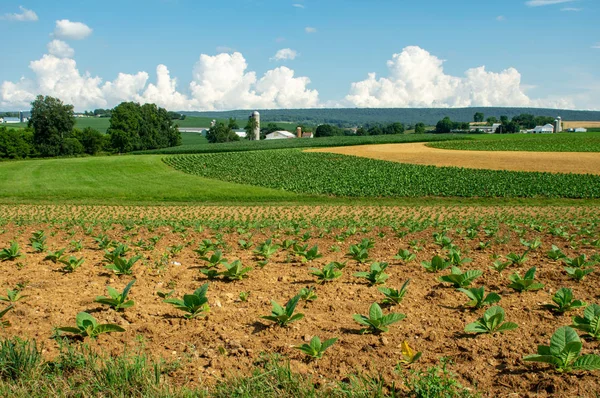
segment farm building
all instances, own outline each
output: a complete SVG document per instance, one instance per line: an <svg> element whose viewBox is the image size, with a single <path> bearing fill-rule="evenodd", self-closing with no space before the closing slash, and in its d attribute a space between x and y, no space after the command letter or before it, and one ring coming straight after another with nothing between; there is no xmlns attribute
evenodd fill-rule
<svg viewBox="0 0 600 398"><path fill-rule="evenodd" d="M242 130L234 130L235 134L239 137L243 139L247 137L247 132L245 130L241 129Z"/></svg>
<svg viewBox="0 0 600 398"><path fill-rule="evenodd" d="M2 120L2 123L9 124L14 124L19 123L21 122L20 118L16 117L4 117L6 118L0 119L1 120Z"/></svg>
<svg viewBox="0 0 600 398"><path fill-rule="evenodd" d="M582 127L578 127L580 128L576 128L575 127L574 132L587 132L587 129Z"/></svg>
<svg viewBox="0 0 600 398"><path fill-rule="evenodd" d="M266 139L268 140L275 139L285 139L296 138L296 136L288 131L282 131L284 130L280 131L276 131L266 135Z"/></svg>
<svg viewBox="0 0 600 398"><path fill-rule="evenodd" d="M476 131L492 134L490 133L495 133L497 129L501 126L501 123L495 123L491 126L487 125L478 125L472 124L470 127L470 131L473 132L478 132Z"/></svg>
<svg viewBox="0 0 600 398"><path fill-rule="evenodd" d="M527 130L527 132L534 133L554 133L555 126L554 126L551 124L547 124L543 126L537 126L533 129L529 130Z"/></svg>
<svg viewBox="0 0 600 398"><path fill-rule="evenodd" d="M302 138L314 138L314 134L311 132L303 132L302 134Z"/></svg>

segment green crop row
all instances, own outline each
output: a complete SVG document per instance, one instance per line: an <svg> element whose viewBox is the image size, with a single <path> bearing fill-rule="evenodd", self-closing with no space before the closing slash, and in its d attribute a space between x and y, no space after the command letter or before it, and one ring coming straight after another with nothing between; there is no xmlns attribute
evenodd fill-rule
<svg viewBox="0 0 600 398"><path fill-rule="evenodd" d="M492 135L487 135L477 136L477 140L465 140L449 142L439 142L428 144L428 146L443 149L472 150L483 151L523 151L546 152L600 152L600 134L593 132L589 133L536 134Z"/></svg>
<svg viewBox="0 0 600 398"><path fill-rule="evenodd" d="M192 155L165 157L164 162L180 171L205 177L238 183L254 185L300 193L351 197L535 197L558 198L600 198L600 176L586 175L481 170L451 167L440 167L404 164L328 153L302 152L298 150L280 150L231 153Z"/></svg>
<svg viewBox="0 0 600 398"><path fill-rule="evenodd" d="M436 141L459 140L471 139L471 137L466 135L446 134L442 135L438 134L399 134L397 135L361 136L344 136L326 137L310 139L286 139L253 141L243 140L235 142L212 144L184 145L175 147L144 151L134 152L134 154L182 154L205 153L237 152L280 149L328 147L394 143L429 142Z"/></svg>

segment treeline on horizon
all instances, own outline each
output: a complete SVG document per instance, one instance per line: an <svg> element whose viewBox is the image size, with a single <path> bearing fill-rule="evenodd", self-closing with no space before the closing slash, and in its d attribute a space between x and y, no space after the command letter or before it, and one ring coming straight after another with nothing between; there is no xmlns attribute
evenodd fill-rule
<svg viewBox="0 0 600 398"><path fill-rule="evenodd" d="M600 111L589 111L516 107L471 107L469 108L369 108L293 109L259 110L261 117L261 122L282 122L287 121L310 125L329 124L341 127L356 127L365 125L384 124L400 122L410 126L421 122L432 127L439 121L447 117L456 122L473 122L473 114L479 112L484 113L486 117L495 117L499 120L502 115L511 118L524 114L555 118L560 115L563 120L584 121L600 121ZM233 111L222 111L200 112L180 111L179 113L189 116L228 119L246 120L253 110L235 110Z"/></svg>

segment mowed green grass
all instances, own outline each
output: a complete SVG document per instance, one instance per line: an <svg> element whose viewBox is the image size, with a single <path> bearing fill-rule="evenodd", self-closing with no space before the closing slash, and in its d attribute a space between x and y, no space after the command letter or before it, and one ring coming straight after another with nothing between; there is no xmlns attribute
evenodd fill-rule
<svg viewBox="0 0 600 398"><path fill-rule="evenodd" d="M97 157L0 162L0 201L6 203L97 203L110 204L183 202L198 203L251 203L295 201L301 199L298 195L277 190L225 182L189 175L171 168L162 162L160 156L112 156L110 157Z"/></svg>

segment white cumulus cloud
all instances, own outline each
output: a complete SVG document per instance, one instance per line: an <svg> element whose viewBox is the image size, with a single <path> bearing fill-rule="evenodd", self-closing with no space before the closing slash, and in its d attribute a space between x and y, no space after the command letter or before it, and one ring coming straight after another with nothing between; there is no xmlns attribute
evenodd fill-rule
<svg viewBox="0 0 600 398"><path fill-rule="evenodd" d="M48 43L47 47L49 54L53 55L60 58L72 58L74 55L74 50L66 42L59 40L55 39Z"/></svg>
<svg viewBox="0 0 600 398"><path fill-rule="evenodd" d="M577 0L530 0L525 2L525 4L530 7L535 7L542 6L559 4L572 2Z"/></svg>
<svg viewBox="0 0 600 398"><path fill-rule="evenodd" d="M80 22L73 22L69 20L65 19L63 20L56 20L56 26L54 32L54 37L58 39L69 40L81 40L87 37L92 34L92 29L85 24Z"/></svg>
<svg viewBox="0 0 600 398"><path fill-rule="evenodd" d="M565 99L555 100L532 100L525 93L521 83L521 75L515 68L509 68L498 73L487 71L484 66L467 70L464 77L457 77L446 74L443 69L443 61L420 47L410 46L403 49L401 53L393 55L392 59L387 62L389 73L387 77L378 78L375 73L369 73L367 79L352 84L346 100L350 105L358 107L458 107L481 106L528 106L573 107L572 103Z"/></svg>
<svg viewBox="0 0 600 398"><path fill-rule="evenodd" d="M293 50L289 48L285 48L277 51L275 55L270 59L273 61L294 60L298 55L297 51Z"/></svg>
<svg viewBox="0 0 600 398"><path fill-rule="evenodd" d="M294 6L292 7L300 8L304 9L305 7L304 5L299 3L291 4Z"/></svg>
<svg viewBox="0 0 600 398"><path fill-rule="evenodd" d="M317 31L317 29L313 27L306 27L305 30L306 33L316 33Z"/></svg>
<svg viewBox="0 0 600 398"><path fill-rule="evenodd" d="M22 6L19 7L21 13L8 13L1 16L0 15L0 19L16 21L25 22L33 22L38 21L39 18L35 12Z"/></svg>

